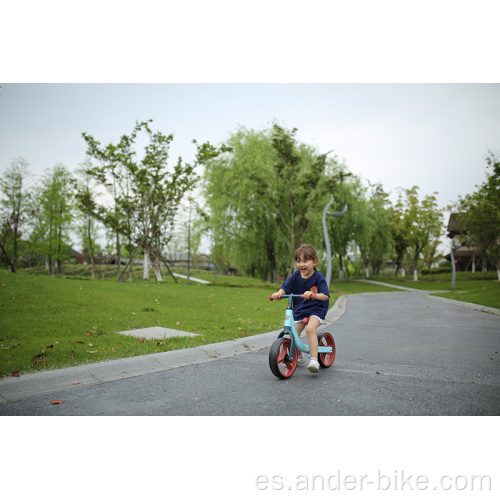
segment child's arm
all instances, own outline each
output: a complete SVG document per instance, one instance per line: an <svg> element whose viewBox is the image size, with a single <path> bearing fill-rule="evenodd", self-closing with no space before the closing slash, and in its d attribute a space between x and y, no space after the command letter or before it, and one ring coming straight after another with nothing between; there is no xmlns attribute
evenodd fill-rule
<svg viewBox="0 0 500 500"><path fill-rule="evenodd" d="M281 289L277 292L269 296L271 300L276 300L280 298L281 296L286 294L286 293L283 289L279 288Z"/></svg>

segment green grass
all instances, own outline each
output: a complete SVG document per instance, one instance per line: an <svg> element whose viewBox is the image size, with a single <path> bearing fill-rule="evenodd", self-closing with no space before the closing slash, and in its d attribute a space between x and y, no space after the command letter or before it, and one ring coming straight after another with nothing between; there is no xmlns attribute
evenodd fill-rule
<svg viewBox="0 0 500 500"><path fill-rule="evenodd" d="M245 336L249 336L279 328L282 318L265 298L275 289L217 287L193 284L176 284L172 281L160 283L118 283L111 281L79 280L1 272L0 293L0 376L10 375L14 370L24 373L46 368L54 368L196 346ZM154 340L140 340L117 332L149 327L159 326L197 333L201 337L169 339L159 344Z"/></svg>
<svg viewBox="0 0 500 500"><path fill-rule="evenodd" d="M373 280L421 290L438 291L449 291L445 293L436 293L435 295L455 300L477 304L498 309L500 309L500 282L497 281L497 272L478 273L464 272L457 272L455 283L455 290L451 292L451 284L452 274L443 274L432 277L428 276L419 277L419 281L415 282L411 280L407 281L403 278L399 277L383 278L373 278Z"/></svg>
<svg viewBox="0 0 500 500"><path fill-rule="evenodd" d="M500 283L496 282L484 282L477 281L468 283L460 282L456 283L455 291L444 293L436 293L435 295L459 301L467 302L489 307L500 309Z"/></svg>

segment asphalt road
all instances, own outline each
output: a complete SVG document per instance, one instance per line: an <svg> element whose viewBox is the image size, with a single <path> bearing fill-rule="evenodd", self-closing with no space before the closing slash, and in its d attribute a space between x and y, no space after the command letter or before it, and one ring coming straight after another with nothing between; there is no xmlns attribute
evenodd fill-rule
<svg viewBox="0 0 500 500"><path fill-rule="evenodd" d="M353 295L348 298L343 315L325 329L334 335L338 354L332 366L313 375L304 367L299 367L289 380L280 380L273 376L268 365L268 347L210 360L138 375L114 381L96 383L0 403L0 415L183 415L243 415L353 416L358 415L500 415L500 316L465 307L453 302L433 299L424 293L398 292ZM51 400L63 400L62 404L49 405Z"/></svg>

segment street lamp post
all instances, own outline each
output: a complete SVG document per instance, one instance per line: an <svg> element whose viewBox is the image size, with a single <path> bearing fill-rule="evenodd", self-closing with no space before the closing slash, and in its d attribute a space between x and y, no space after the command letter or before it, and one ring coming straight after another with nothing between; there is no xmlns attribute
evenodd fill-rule
<svg viewBox="0 0 500 500"><path fill-rule="evenodd" d="M324 210L322 219L325 241L327 256L327 268L326 279L328 287L330 286L332 266L331 250L330 245L326 223L326 216L327 214L333 217L342 217L346 213L348 208L346 204L341 212L334 214L329 213L328 209L334 200L333 195L331 195L331 200L326 206Z"/></svg>
<svg viewBox="0 0 500 500"><path fill-rule="evenodd" d="M462 246L459 242L456 246L455 243L455 238L452 238L451 251L452 271L452 284L451 289L454 290L455 288L456 269L455 260L455 254L454 256L455 250L456 250Z"/></svg>

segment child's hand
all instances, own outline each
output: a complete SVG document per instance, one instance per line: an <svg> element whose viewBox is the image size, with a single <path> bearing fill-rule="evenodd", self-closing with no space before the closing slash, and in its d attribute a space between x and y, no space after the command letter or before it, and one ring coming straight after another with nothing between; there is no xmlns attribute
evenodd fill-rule
<svg viewBox="0 0 500 500"><path fill-rule="evenodd" d="M316 294L310 291L305 291L303 295L306 300L310 299L315 300L316 298Z"/></svg>
<svg viewBox="0 0 500 500"><path fill-rule="evenodd" d="M272 300L279 300L281 296L282 295L278 292L276 293L274 293L269 296L269 299Z"/></svg>

